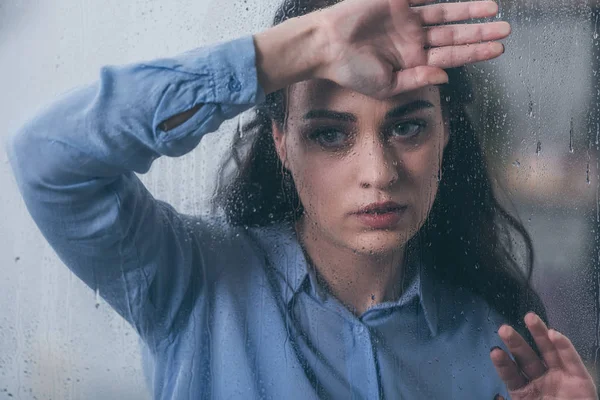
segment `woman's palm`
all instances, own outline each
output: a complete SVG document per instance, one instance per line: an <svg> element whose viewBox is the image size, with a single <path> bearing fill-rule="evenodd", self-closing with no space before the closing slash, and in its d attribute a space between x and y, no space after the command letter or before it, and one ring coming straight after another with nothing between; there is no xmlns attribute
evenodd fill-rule
<svg viewBox="0 0 600 400"><path fill-rule="evenodd" d="M502 53L503 45L494 42L486 43L479 42L503 39L510 33L510 26L504 22L479 24L451 25L446 24L476 18L494 17L498 9L496 3L488 1L423 5L431 0L373 0L366 2L362 0L346 0L321 12L323 24L328 37L327 64L320 77L334 81L340 85L376 98L383 98L431 84L441 84L448 80L443 69L494 58Z"/></svg>
<svg viewBox="0 0 600 400"><path fill-rule="evenodd" d="M521 389L510 391L511 398L514 400L528 400L551 399L597 399L591 394L596 390L589 379L584 379L577 377L569 376L561 371L549 371L547 374L531 382L528 387Z"/></svg>

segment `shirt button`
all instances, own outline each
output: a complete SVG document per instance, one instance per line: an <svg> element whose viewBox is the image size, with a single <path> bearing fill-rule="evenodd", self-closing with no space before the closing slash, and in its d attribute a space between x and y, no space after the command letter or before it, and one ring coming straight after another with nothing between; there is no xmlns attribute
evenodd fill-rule
<svg viewBox="0 0 600 400"><path fill-rule="evenodd" d="M354 328L355 333L358 334L363 334L365 330L364 326L362 325L355 325Z"/></svg>
<svg viewBox="0 0 600 400"><path fill-rule="evenodd" d="M239 92L241 89L241 84L237 78L233 75L231 75L228 85L229 90L233 91L234 92Z"/></svg>

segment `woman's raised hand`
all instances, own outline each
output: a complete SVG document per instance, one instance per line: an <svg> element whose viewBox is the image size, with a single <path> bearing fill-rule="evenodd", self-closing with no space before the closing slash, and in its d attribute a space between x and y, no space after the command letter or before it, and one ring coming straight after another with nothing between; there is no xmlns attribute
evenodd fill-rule
<svg viewBox="0 0 600 400"><path fill-rule="evenodd" d="M476 1L427 5L433 0L345 0L318 13L320 24L327 38L326 61L314 77L332 80L342 86L369 96L381 99L429 85L446 83L449 78L443 69L496 58L504 52L503 44L494 41L507 37L510 33L510 25L505 22L493 22L478 24L449 24L472 19L494 17L498 11L497 3L490 1Z"/></svg>
<svg viewBox="0 0 600 400"><path fill-rule="evenodd" d="M584 400L598 399L597 390L594 384L593 380L571 342L567 337L554 330L549 330L541 319L535 313L528 313L525 317L525 322L535 341L540 351L542 358L537 355L522 337L511 326L503 325L498 332L501 338L513 356L516 361L512 360L506 352L498 348L491 351L490 356L500 376L505 383L513 400L532 400L547 399Z"/></svg>

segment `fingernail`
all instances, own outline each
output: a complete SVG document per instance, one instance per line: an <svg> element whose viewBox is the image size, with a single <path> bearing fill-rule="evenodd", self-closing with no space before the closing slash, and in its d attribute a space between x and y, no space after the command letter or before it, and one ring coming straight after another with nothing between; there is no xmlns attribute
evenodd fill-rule
<svg viewBox="0 0 600 400"><path fill-rule="evenodd" d="M440 85L447 84L448 82L448 75L445 73L439 73L432 77L431 82L430 80L430 85Z"/></svg>
<svg viewBox="0 0 600 400"><path fill-rule="evenodd" d="M503 350L498 346L493 346L492 348L491 346L490 353L496 349Z"/></svg>
<svg viewBox="0 0 600 400"><path fill-rule="evenodd" d="M539 317L538 317L536 313L532 311L530 311L525 315L524 320L524 321L526 324L528 326L535 323ZM528 323L527 321L529 318L530 322ZM532 315L531 316L531 317L528 316Z"/></svg>
<svg viewBox="0 0 600 400"><path fill-rule="evenodd" d="M507 333L507 336L510 331L511 327L509 325L503 324L498 328L498 334L500 334L500 331L505 330L503 331L509 330L509 332L505 332L506 335Z"/></svg>
<svg viewBox="0 0 600 400"><path fill-rule="evenodd" d="M509 35L511 32L511 26L508 22L504 22L501 27L500 34L505 35Z"/></svg>
<svg viewBox="0 0 600 400"><path fill-rule="evenodd" d="M561 337L562 335L561 333L553 329L550 329L549 332L549 334L552 338L557 339Z"/></svg>
<svg viewBox="0 0 600 400"><path fill-rule="evenodd" d="M506 48L504 44L502 44L502 54L504 54L506 50Z"/></svg>

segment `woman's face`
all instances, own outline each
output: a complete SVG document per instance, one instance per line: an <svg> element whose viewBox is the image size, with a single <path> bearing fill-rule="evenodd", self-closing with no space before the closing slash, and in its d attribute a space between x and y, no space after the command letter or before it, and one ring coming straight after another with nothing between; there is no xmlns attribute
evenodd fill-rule
<svg viewBox="0 0 600 400"><path fill-rule="evenodd" d="M448 131L443 117L439 88L433 86L402 94L384 101L371 98L345 89L329 81L321 80L310 80L293 85L288 92L288 114L286 126L282 128L274 124L274 140L280 159L292 175L305 212L302 223L320 239L363 254L385 254L402 246L420 229L432 206L438 187L443 150L448 141Z"/></svg>

